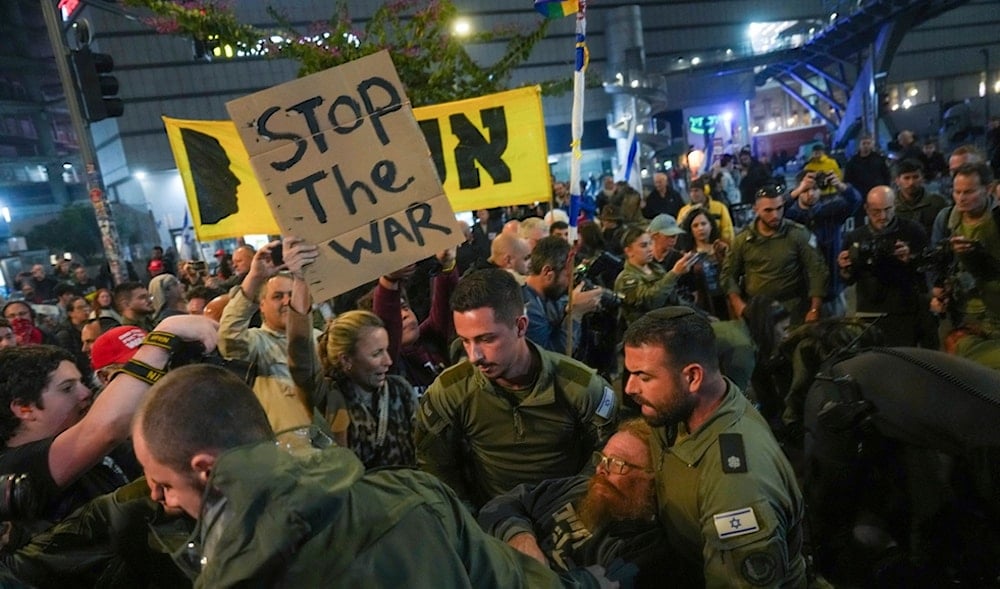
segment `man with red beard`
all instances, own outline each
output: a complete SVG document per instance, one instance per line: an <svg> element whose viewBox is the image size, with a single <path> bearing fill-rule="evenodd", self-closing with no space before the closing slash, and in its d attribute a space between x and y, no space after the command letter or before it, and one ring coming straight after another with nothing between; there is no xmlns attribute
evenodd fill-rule
<svg viewBox="0 0 1000 589"><path fill-rule="evenodd" d="M666 571L670 570L672 581L674 576L664 536L655 518L654 477L649 448L651 428L639 418L623 422L601 452L594 452L595 473L589 477L581 475L544 481L537 485L522 485L488 502L479 513L479 523L487 531L521 552L560 572L599 564L613 571L617 559L639 567L636 587L661 586Z"/></svg>
<svg viewBox="0 0 1000 589"><path fill-rule="evenodd" d="M707 318L688 307L666 307L649 312L629 326L624 336L625 366L630 375L624 390L641 408L642 417L654 428L650 446L655 473L659 520L672 550L685 564L701 569L704 578L693 585L703 587L805 587L806 581L805 559L802 554L804 502L792 469L766 422L735 384L720 372L715 334Z"/></svg>

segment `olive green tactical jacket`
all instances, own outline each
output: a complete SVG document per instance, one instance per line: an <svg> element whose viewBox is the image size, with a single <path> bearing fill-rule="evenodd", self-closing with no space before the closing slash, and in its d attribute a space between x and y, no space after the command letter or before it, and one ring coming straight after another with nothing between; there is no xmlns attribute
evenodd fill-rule
<svg viewBox="0 0 1000 589"><path fill-rule="evenodd" d="M208 484L217 491L212 505L207 505L195 537L201 540L202 567L195 588L257 587L474 588L543 588L563 586L559 575L486 534L447 487L430 475L410 469L383 470L366 474L361 463L350 450L337 447L292 454L270 442L234 449L220 456Z"/></svg>
<svg viewBox="0 0 1000 589"><path fill-rule="evenodd" d="M545 479L572 476L589 466L592 453L600 449L617 426L619 398L609 384L592 369L566 356L542 349L529 341L529 345L540 358L541 368L534 387L519 400L493 384L478 368L466 361L446 370L426 391L417 414L415 431L418 467L442 479L462 498L478 508L490 499L523 483L535 484Z"/></svg>
<svg viewBox="0 0 1000 589"><path fill-rule="evenodd" d="M793 471L766 422L732 382L727 380L728 389L717 411L694 432L687 432L683 422L672 432L665 428L654 430L651 448L656 480L659 517L671 546L688 562L701 564L707 588L806 587L805 562L801 551L804 502Z"/></svg>

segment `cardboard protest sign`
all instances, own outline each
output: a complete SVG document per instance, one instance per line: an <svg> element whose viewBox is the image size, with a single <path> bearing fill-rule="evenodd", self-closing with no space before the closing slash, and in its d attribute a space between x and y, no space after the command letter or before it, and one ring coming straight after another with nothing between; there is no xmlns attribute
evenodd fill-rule
<svg viewBox="0 0 1000 589"><path fill-rule="evenodd" d="M321 301L463 241L463 236L439 180L427 146L388 53L382 52L229 102L226 107L249 154L251 165L284 235L296 235L319 245L320 258L306 270L312 294Z"/></svg>
<svg viewBox="0 0 1000 589"><path fill-rule="evenodd" d="M241 236L249 233L276 234L279 230L252 170L247 152L231 121L209 121L185 120L162 117L185 190L196 236L201 242Z"/></svg>
<svg viewBox="0 0 1000 589"><path fill-rule="evenodd" d="M547 201L551 198L551 181L547 158L547 146L539 86L533 86L475 98L414 109L414 113L425 135L441 179L453 208L460 211Z"/></svg>

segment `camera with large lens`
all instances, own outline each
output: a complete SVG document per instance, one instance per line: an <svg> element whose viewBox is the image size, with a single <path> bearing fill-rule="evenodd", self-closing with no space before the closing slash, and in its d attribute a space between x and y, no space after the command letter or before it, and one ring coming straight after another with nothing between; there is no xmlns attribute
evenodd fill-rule
<svg viewBox="0 0 1000 589"><path fill-rule="evenodd" d="M253 387L258 371L256 363L238 359L224 359L217 350L210 353L206 352L204 345L196 341L185 341L182 347L171 355L170 363L167 370L191 364L208 364L221 367L231 372L245 382L248 386Z"/></svg>
<svg viewBox="0 0 1000 589"><path fill-rule="evenodd" d="M599 299L600 309L602 310L615 311L620 307L624 300L623 295L609 289L599 286L589 279L585 277L574 280L575 285L583 284L582 292L586 292L596 289L601 289L601 295Z"/></svg>
<svg viewBox="0 0 1000 589"><path fill-rule="evenodd" d="M949 239L944 239L937 244L924 250L914 258L914 264L917 271L923 273L932 272L938 275L944 275L949 272L951 263L953 258Z"/></svg>
<svg viewBox="0 0 1000 589"><path fill-rule="evenodd" d="M819 172L814 175L814 183L816 187L821 190L825 190L829 186L831 185L830 178L826 173Z"/></svg>
<svg viewBox="0 0 1000 589"><path fill-rule="evenodd" d="M599 301L601 310L615 311L623 304L624 297L615 291L599 286L587 279L582 280L583 287L582 291L586 292L595 289L601 289L601 295Z"/></svg>
<svg viewBox="0 0 1000 589"><path fill-rule="evenodd" d="M601 287L600 308L597 312L587 314L582 321L583 325L581 338L574 350L574 357L595 369L606 378L610 378L617 361L615 347L619 337L619 312L623 299L620 295L607 287L612 285L625 266L623 259L607 252L601 253L582 262L574 268L574 287L583 283L583 291Z"/></svg>
<svg viewBox="0 0 1000 589"><path fill-rule="evenodd" d="M33 485L28 474L0 473L0 521L17 521L33 519L38 514L39 502Z"/></svg>
<svg viewBox="0 0 1000 589"><path fill-rule="evenodd" d="M599 286L607 287L614 284L615 280L624 268L624 262L622 258L605 251L591 258L584 260L574 268L574 285L584 282L589 282ZM586 286L584 290L591 290Z"/></svg>
<svg viewBox="0 0 1000 589"><path fill-rule="evenodd" d="M853 265L860 267L871 267L883 261L894 257L895 253L895 238L882 236L871 240L852 243L849 249L849 257Z"/></svg>
<svg viewBox="0 0 1000 589"><path fill-rule="evenodd" d="M616 311L621 305L624 297L602 285L613 284L614 280L624 267L623 262L621 258L607 252L602 252L593 258L584 261L574 269L574 285L583 284L583 291L588 291L598 288L602 288L602 293L600 299L600 307L605 310Z"/></svg>

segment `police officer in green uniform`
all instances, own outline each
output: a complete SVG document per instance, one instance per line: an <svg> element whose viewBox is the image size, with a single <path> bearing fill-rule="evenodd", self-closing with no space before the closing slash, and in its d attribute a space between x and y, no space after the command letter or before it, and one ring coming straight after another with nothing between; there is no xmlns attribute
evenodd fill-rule
<svg viewBox="0 0 1000 589"><path fill-rule="evenodd" d="M477 508L488 500L521 484L574 475L586 468L593 452L600 449L617 425L619 401L614 391L594 370L566 356L544 350L525 338L528 324L521 289L510 274L502 270L487 269L473 273L459 282L451 298L455 328L469 358L443 372L423 395L416 419L415 435L419 468L436 475L453 488L461 498Z"/></svg>
<svg viewBox="0 0 1000 589"><path fill-rule="evenodd" d="M622 240L627 261L624 268L615 281L615 291L623 297L623 315L627 323L631 323L648 311L670 304L678 304L677 282L680 277L688 272L695 261L696 251L687 252L675 262L670 270L666 271L653 261L652 237L645 228L633 226L626 230Z"/></svg>
<svg viewBox="0 0 1000 589"><path fill-rule="evenodd" d="M316 448L315 440L332 441L306 429L276 437L251 388L222 368L201 364L178 368L159 380L132 425L136 454L144 468L151 498L175 512L181 511L198 520L196 530L177 556L177 564L193 578L195 589L237 587L318 587L322 586L434 588L447 587L505 588L512 587L592 587L601 571L556 573L485 533L446 485L426 473L409 469L366 471L352 451L339 447Z"/></svg>
<svg viewBox="0 0 1000 589"><path fill-rule="evenodd" d="M707 319L688 307L667 307L649 313L630 325L624 336L625 364L630 374L625 391L639 404L644 418L655 428L651 449L656 474L659 518L670 543L680 557L703 571L705 587L805 587L806 579L805 561L801 552L804 503L792 469L766 423L738 388L719 372L715 338Z"/></svg>
<svg viewBox="0 0 1000 589"><path fill-rule="evenodd" d="M815 239L805 226L783 218L784 194L771 185L760 190L756 194L754 221L736 237L723 266L722 281L727 292L734 315L741 316L746 304L745 298L763 294L781 303L790 313L792 326L819 319L822 300L825 295L828 272L822 257L814 245Z"/></svg>

